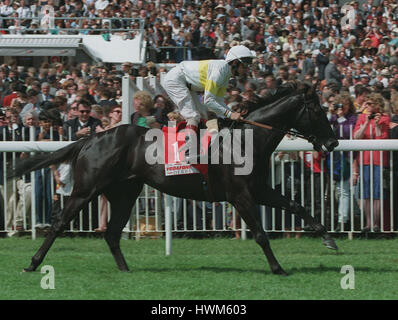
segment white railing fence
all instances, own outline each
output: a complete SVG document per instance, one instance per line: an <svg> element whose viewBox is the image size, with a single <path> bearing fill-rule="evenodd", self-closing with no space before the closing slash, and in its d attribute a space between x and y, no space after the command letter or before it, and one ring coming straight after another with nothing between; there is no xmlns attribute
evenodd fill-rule
<svg viewBox="0 0 398 320"><path fill-rule="evenodd" d="M271 170L268 183L291 198L295 199L332 232L340 225L340 232L359 233L365 226L370 226L370 232L396 233L398 229L396 191L398 179L394 159L397 159L398 140L384 140L372 141L371 147L368 140L342 140L338 148L320 163L321 171L317 173L312 155L312 145L298 138L297 140L284 140L278 147L271 159ZM179 234L188 234L194 232L229 232L245 238L247 230L245 225L234 208L226 202L212 203L176 198L163 194L146 185L132 210L131 218L124 230L125 234L138 238L145 236L156 237L162 236L168 226L170 231ZM39 229L45 224L50 223L54 204L55 183L50 170L44 169L27 176L12 180L6 182L7 167L19 157L21 152L51 152L71 142L6 142L0 142L0 149L3 153L3 178L0 225L0 232L12 232L16 230L30 232L34 238L37 225L40 221ZM362 159L364 151L372 150L384 157L387 150L388 166L373 167L373 174L370 178L370 199L364 200L366 166L358 165L359 179L355 185L353 170L349 170L348 176L335 177L333 159L343 152L348 153L348 168L354 168L356 159ZM258 213L264 229L270 232L304 232L305 228L303 221L297 217L276 209L259 206ZM98 226L102 216L106 210L108 222L112 212L101 208L106 207L99 196L69 225L68 232L93 232ZM379 171L381 180L375 193L373 178ZM64 201L61 197L60 205L64 206ZM170 212L170 216L165 216L165 212ZM339 220L339 216L346 217Z"/></svg>

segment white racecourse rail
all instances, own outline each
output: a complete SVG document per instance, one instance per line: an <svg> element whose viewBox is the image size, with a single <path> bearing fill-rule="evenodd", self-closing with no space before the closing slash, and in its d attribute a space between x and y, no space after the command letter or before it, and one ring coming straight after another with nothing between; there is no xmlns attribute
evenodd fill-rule
<svg viewBox="0 0 398 320"><path fill-rule="evenodd" d="M365 208L363 176L363 168L361 164L356 169L360 174L357 185L353 184L353 174L351 169L347 180L333 178L333 157L338 153L347 152L350 160L349 164L351 168L355 165L355 159L362 158L363 151L389 151L389 167L373 169L381 171L380 196L380 232L397 232L397 202L394 198L397 194L397 169L393 164L397 160L398 140L342 140L334 152L330 154L331 166L327 166L327 159L321 162L321 172L316 174L312 155L312 145L301 139L291 140L283 139L271 159L271 169L269 183L286 195L299 202L326 226L328 230L334 232L339 225L341 230L351 235L362 230L370 217L371 232L379 230L374 230L375 220L374 204L373 188L370 188L370 215L366 216ZM233 232L245 239L247 228L236 212L228 203L209 203L182 199L171 197L145 186L132 211L131 218L124 230L125 236L133 236L137 238L144 236L159 237L166 231L169 241L172 232L178 233L199 232ZM18 193L18 188L22 185L23 179L16 179L7 183L5 179L7 168L6 164L15 161L17 152L52 152L73 142L36 142L32 141L10 142L0 142L0 149L3 153L3 183L7 188L2 187L0 232L11 232L17 224L17 218L24 231L32 233L32 238L36 236L36 228L32 228L37 218L42 212L36 212L35 197L37 184L34 173L31 175L32 187ZM265 230L271 232L303 232L304 223L299 218L279 210L258 206L258 212ZM108 221L110 217L110 208L103 204L100 196L85 212L81 212L75 221L71 223L68 232L93 232L101 218L101 212L108 211ZM345 183L349 193L339 192ZM51 194L54 195L55 184L51 182ZM166 253L170 254L171 246ZM19 208L21 213L15 214ZM369 184L373 185L372 177ZM165 211L171 214L165 216ZM344 220L338 217L345 216Z"/></svg>

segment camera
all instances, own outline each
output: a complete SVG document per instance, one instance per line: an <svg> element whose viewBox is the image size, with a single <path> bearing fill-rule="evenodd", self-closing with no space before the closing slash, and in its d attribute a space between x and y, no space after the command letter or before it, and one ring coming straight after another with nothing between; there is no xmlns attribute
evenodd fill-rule
<svg viewBox="0 0 398 320"><path fill-rule="evenodd" d="M367 119L371 120L375 118L376 114L377 113L373 113L367 117L369 118Z"/></svg>
<svg viewBox="0 0 398 320"><path fill-rule="evenodd" d="M340 109L344 106L340 103L339 104L335 104L333 105L334 109L335 110Z"/></svg>

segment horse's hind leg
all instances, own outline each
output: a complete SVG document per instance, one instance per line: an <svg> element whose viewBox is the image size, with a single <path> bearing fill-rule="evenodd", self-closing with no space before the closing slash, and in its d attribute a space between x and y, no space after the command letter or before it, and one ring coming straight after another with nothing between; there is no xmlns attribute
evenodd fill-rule
<svg viewBox="0 0 398 320"><path fill-rule="evenodd" d="M266 257L271 269L272 273L277 274L284 275L288 274L284 271L275 257L271 248L268 237L261 225L261 223L258 218L254 213L255 211L255 203L249 194L242 193L236 196L235 200L231 201L233 205L237 210L242 218L248 226L254 237L255 241L259 244L263 251Z"/></svg>
<svg viewBox="0 0 398 320"><path fill-rule="evenodd" d="M337 250L337 246L331 236L327 232L326 228L319 222L314 219L301 205L285 196L282 195L277 191L266 185L266 189L262 198L259 202L264 205L284 209L289 213L297 215L304 220L306 224L310 225L317 233L323 237L323 242L326 247L330 249Z"/></svg>
<svg viewBox="0 0 398 320"><path fill-rule="evenodd" d="M143 184L139 182L127 181L123 183L114 184L107 188L104 192L111 204L111 217L104 237L107 243L119 269L122 271L129 271L128 267L120 248L120 240L122 231L129 219L131 212L133 206L142 189Z"/></svg>
<svg viewBox="0 0 398 320"><path fill-rule="evenodd" d="M35 271L37 267L41 264L56 238L61 234L67 225L77 214L88 202L90 198L83 198L77 197L72 195L67 201L63 210L58 220L54 221L42 245L36 253L32 258L31 263L29 267L24 269L25 272Z"/></svg>

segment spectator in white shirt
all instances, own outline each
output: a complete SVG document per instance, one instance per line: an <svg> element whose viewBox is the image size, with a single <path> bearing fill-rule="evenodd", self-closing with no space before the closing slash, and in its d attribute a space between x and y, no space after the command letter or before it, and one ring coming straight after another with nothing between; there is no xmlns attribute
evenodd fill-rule
<svg viewBox="0 0 398 320"><path fill-rule="evenodd" d="M17 10L15 11L18 13L18 17L24 19L32 17L32 13L31 10L26 4L25 0L20 0L20 4Z"/></svg>
<svg viewBox="0 0 398 320"><path fill-rule="evenodd" d="M10 0L4 0L2 3L1 7L0 5L0 16L3 17L10 17L14 11L14 10L10 4ZM12 21L10 20L6 20L0 19L2 20L1 23L3 28L7 28L8 26L12 25Z"/></svg>

